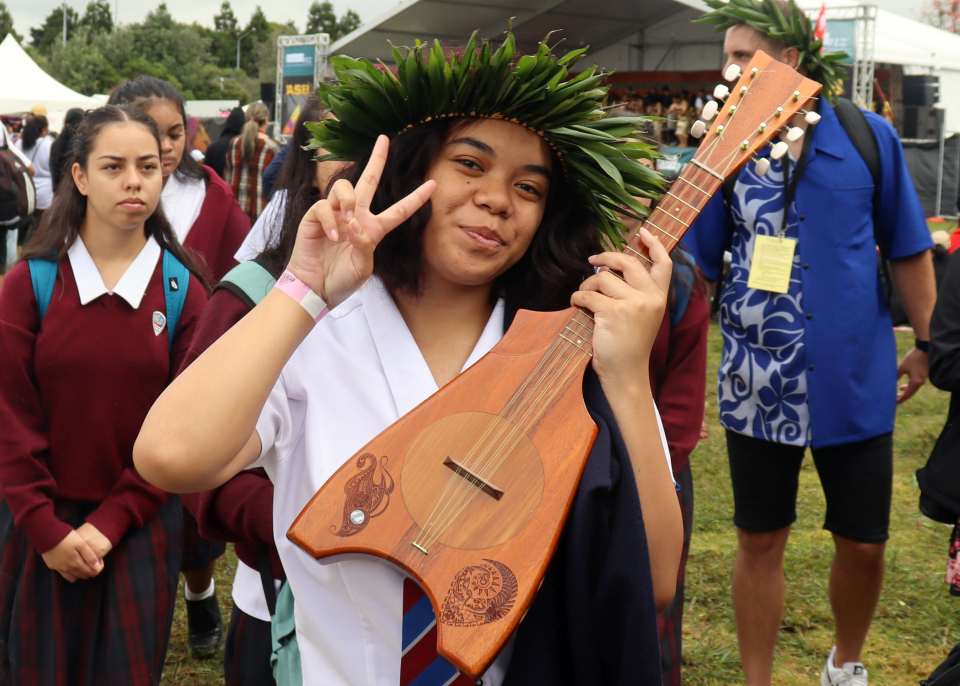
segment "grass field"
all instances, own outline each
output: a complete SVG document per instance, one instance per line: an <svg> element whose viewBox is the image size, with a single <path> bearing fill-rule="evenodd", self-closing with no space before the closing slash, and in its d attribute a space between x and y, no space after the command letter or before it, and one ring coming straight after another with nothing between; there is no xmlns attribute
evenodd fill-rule
<svg viewBox="0 0 960 686"><path fill-rule="evenodd" d="M945 419L948 397L927 384L898 414L895 438L895 483L885 585L864 658L872 686L914 684L928 675L960 637L960 599L950 598L943 583L948 527L926 520L917 509L918 492L913 472L924 463ZM714 382L720 347L719 328L711 325L707 400L710 437L702 441L692 457L696 498L694 531L687 575L684 684L742 684L730 594L731 572L736 549L735 533L731 523L732 501L723 434L718 424ZM774 683L787 686L815 684L833 641L831 614L826 594L826 581L832 553L832 540L821 528L825 506L816 473L809 455L802 470L797 519L787 551L787 604L776 657ZM191 686L223 684L221 659L198 661L189 658L186 644L183 602L178 605L163 684ZM219 593L225 618L229 616L231 583L235 559L229 551L218 571ZM912 345L912 334L897 333L901 354Z"/></svg>

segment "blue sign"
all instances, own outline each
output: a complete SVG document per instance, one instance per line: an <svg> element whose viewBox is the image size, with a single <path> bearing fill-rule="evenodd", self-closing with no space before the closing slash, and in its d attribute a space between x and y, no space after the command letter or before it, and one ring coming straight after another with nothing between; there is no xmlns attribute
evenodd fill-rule
<svg viewBox="0 0 960 686"><path fill-rule="evenodd" d="M826 34L824 40L824 52L831 52L843 51L849 55L849 59L842 60L843 63L853 63L856 57L856 20L849 19L845 20L826 20Z"/></svg>
<svg viewBox="0 0 960 686"><path fill-rule="evenodd" d="M289 46L283 49L283 77L300 76L308 76L312 78L315 72L315 67L314 63L316 51L316 47L312 45Z"/></svg>

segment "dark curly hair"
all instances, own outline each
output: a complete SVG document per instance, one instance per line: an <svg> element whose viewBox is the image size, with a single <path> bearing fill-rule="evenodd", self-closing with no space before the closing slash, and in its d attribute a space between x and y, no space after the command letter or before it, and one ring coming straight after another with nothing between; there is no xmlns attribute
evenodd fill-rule
<svg viewBox="0 0 960 686"><path fill-rule="evenodd" d="M602 251L599 235L588 212L574 201L575 195L566 177L560 160L555 158L543 217L529 248L520 260L497 279L491 294L493 298L503 297L508 307L545 311L569 307L569 297L593 271L586 258ZM379 213L419 187L451 137L477 120L467 118L449 118L422 123L392 138L385 167L371 207L372 211ZM391 293L401 292L416 296L421 295L422 237L431 216L431 203L427 202L422 208L401 225L386 235L375 250L374 271ZM356 186L372 152L372 149L348 163L329 183L343 177Z"/></svg>

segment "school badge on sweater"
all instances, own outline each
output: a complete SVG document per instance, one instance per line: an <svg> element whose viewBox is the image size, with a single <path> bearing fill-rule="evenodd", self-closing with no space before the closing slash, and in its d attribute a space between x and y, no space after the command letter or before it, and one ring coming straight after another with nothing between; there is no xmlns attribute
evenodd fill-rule
<svg viewBox="0 0 960 686"><path fill-rule="evenodd" d="M154 311L152 318L153 331L157 337L162 333L166 326L166 317L162 312Z"/></svg>

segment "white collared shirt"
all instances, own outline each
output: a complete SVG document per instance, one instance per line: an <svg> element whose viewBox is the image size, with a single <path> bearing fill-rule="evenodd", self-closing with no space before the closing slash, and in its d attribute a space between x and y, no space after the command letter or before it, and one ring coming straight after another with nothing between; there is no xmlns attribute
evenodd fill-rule
<svg viewBox="0 0 960 686"><path fill-rule="evenodd" d="M140 252L127 268L112 291L108 290L97 267L85 246L81 237L77 237L67 253L79 293L81 305L85 305L105 294L120 295L134 310L138 308L155 270L162 251L153 237L149 237Z"/></svg>
<svg viewBox="0 0 960 686"><path fill-rule="evenodd" d="M304 675L309 673L311 682L328 686L396 686L400 676L403 574L394 566L373 556L321 564L286 538L286 532L313 495L342 464L384 429L439 389L433 375L394 302L377 277L335 309L318 324L289 360L267 401L256 426L264 450L252 467L264 467L274 484L274 532L278 550L296 601L296 625ZM499 301L463 369L473 365L501 339L503 332L504 304ZM486 686L500 686L512 651L510 643L483 678Z"/></svg>
<svg viewBox="0 0 960 686"><path fill-rule="evenodd" d="M269 201L247 235L234 257L239 263L255 259L267 246L268 242L279 236L286 207L287 189L277 189L273 193Z"/></svg>
<svg viewBox="0 0 960 686"><path fill-rule="evenodd" d="M196 179L187 177L175 170L168 177L161 194L161 203L164 212L172 226L179 242L183 244L200 213L202 205L206 196L206 187L203 179Z"/></svg>

